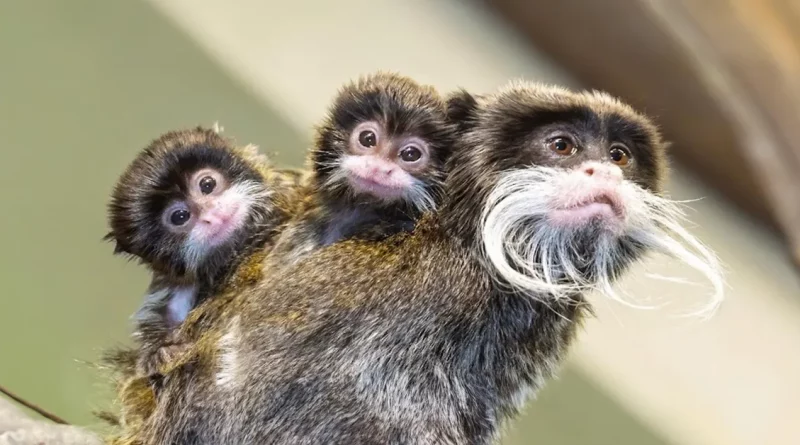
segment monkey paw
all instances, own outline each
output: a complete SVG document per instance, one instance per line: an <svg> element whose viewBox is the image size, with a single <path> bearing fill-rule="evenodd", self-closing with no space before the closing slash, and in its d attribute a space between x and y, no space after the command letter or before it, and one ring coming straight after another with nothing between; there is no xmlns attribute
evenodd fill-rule
<svg viewBox="0 0 800 445"><path fill-rule="evenodd" d="M162 346L155 350L148 353L143 353L139 360L138 369L141 374L147 376L151 376L163 373L164 368L173 362L189 349L189 343L175 343Z"/></svg>

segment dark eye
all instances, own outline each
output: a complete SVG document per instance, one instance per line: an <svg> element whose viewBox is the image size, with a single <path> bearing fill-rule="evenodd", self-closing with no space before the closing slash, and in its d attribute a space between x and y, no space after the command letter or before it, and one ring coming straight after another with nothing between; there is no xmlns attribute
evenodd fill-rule
<svg viewBox="0 0 800 445"><path fill-rule="evenodd" d="M415 146L409 145L402 149L399 154L401 159L406 162L415 162L422 157L422 151Z"/></svg>
<svg viewBox="0 0 800 445"><path fill-rule="evenodd" d="M180 209L172 212L170 216L170 223L176 226L182 226L191 218L191 214L188 210L184 209Z"/></svg>
<svg viewBox="0 0 800 445"><path fill-rule="evenodd" d="M210 176L204 176L199 182L200 191L204 194L211 194L216 186L216 180Z"/></svg>
<svg viewBox="0 0 800 445"><path fill-rule="evenodd" d="M619 166L624 166L628 165L631 160L631 157L628 151L624 148L620 146L615 146L610 149L609 154L611 159L613 163Z"/></svg>
<svg viewBox="0 0 800 445"><path fill-rule="evenodd" d="M575 153L576 149L575 145L569 138L563 137L558 137L549 141L548 148L560 155L571 155Z"/></svg>
<svg viewBox="0 0 800 445"><path fill-rule="evenodd" d="M361 131L358 139L360 144L364 147L374 147L377 143L377 138L374 132L369 130Z"/></svg>

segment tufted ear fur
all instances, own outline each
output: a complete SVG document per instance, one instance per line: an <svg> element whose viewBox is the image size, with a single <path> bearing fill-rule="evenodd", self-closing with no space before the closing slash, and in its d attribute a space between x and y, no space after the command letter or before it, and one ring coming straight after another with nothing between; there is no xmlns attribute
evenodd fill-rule
<svg viewBox="0 0 800 445"><path fill-rule="evenodd" d="M105 235L101 240L111 242L114 244L114 249L113 254L118 254L123 253L127 254L129 253L128 249L123 246L117 238L115 233L112 231Z"/></svg>
<svg viewBox="0 0 800 445"><path fill-rule="evenodd" d="M461 88L447 96L447 109L448 119L455 124L459 133L462 133L470 129L474 124L474 119L478 106L477 98L462 88Z"/></svg>

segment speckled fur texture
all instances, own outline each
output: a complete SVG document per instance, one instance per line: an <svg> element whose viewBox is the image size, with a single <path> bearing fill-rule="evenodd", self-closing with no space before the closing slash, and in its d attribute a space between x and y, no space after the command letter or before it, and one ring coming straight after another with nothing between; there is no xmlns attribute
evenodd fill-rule
<svg viewBox="0 0 800 445"><path fill-rule="evenodd" d="M475 98L462 91L451 98L451 109L464 133L454 148L444 186L444 201L437 211L423 215L413 231L404 231L382 240L347 240L310 252L301 260L267 275L246 292L232 290L199 306L182 327L182 334L198 341L185 360L164 374L153 415L128 433L129 443L156 444L487 444L496 439L502 422L516 414L524 402L557 371L590 308L580 294L554 300L512 289L497 280L483 253L480 225L486 201L502 174L537 163L553 163L532 140L544 126L564 121L596 140L624 138L640 158L637 170L626 178L657 194L665 173L664 144L651 121L620 102L602 93L579 93L543 85L515 83L495 94ZM622 250L614 266L619 273L645 252L632 248ZM590 248L591 238L576 240L575 253Z"/></svg>

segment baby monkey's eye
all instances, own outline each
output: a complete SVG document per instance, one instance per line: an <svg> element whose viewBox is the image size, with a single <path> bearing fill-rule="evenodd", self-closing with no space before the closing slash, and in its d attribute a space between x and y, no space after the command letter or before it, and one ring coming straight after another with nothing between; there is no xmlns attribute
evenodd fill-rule
<svg viewBox="0 0 800 445"><path fill-rule="evenodd" d="M365 130L360 132L358 140L360 144L364 147L374 147L377 143L377 138L374 132L369 130Z"/></svg>
<svg viewBox="0 0 800 445"><path fill-rule="evenodd" d="M172 225L178 226L182 226L191 218L191 214L188 210L184 209L179 209L172 212L170 216L170 221Z"/></svg>
<svg viewBox="0 0 800 445"><path fill-rule="evenodd" d="M621 146L617 145L611 148L609 152L610 158L614 164L623 167L629 164L631 157L627 149Z"/></svg>
<svg viewBox="0 0 800 445"><path fill-rule="evenodd" d="M561 155L571 155L575 153L576 149L575 144L569 138L565 137L557 137L550 140L547 145L549 149Z"/></svg>
<svg viewBox="0 0 800 445"><path fill-rule="evenodd" d="M399 155L401 159L405 162L415 162L419 160L422 156L422 151L414 145L408 145L400 151Z"/></svg>
<svg viewBox="0 0 800 445"><path fill-rule="evenodd" d="M206 195L212 193L216 185L216 180L210 176L204 176L199 182L199 187L201 192Z"/></svg>

